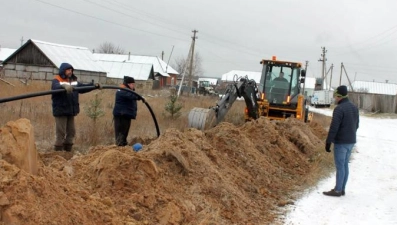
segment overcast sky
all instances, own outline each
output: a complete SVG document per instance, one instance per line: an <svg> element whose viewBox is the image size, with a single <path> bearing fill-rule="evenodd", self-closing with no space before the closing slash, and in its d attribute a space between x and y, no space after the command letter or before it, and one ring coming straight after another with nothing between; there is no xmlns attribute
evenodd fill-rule
<svg viewBox="0 0 397 225"><path fill-rule="evenodd" d="M231 70L261 71L259 61L275 55L279 60L292 60L304 63L309 61L308 76L315 77L321 76L321 46L327 49L327 70L334 63L332 79L334 85L339 84L340 70L342 61L351 80L386 81L397 83L397 3L393 0L279 0L275 1L255 0L169 0L165 1L155 0L34 0L2 0L0 4L0 14L3 22L0 34L0 47L17 48L21 45L21 37L25 41L32 39L68 45L83 46L93 50L106 41L118 45L132 54L160 56L164 50L164 61L170 60L171 66L176 58L187 57L192 39L192 30L198 30L195 51L199 53L202 59L202 66L205 76L218 77ZM344 74L342 83L347 81Z"/></svg>

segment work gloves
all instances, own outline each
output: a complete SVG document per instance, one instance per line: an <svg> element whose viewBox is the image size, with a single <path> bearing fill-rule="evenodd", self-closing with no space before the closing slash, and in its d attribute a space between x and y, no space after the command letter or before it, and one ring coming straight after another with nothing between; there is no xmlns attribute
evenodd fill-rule
<svg viewBox="0 0 397 225"><path fill-rule="evenodd" d="M331 143L326 143L325 148L326 152L331 152Z"/></svg>
<svg viewBox="0 0 397 225"><path fill-rule="evenodd" d="M61 86L65 89L68 94L72 93L73 91L73 86L68 84L62 84Z"/></svg>

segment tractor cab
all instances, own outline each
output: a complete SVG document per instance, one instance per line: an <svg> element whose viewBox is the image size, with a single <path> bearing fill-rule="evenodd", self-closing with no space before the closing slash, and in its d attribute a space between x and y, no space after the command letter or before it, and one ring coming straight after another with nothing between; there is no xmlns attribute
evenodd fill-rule
<svg viewBox="0 0 397 225"><path fill-rule="evenodd" d="M304 82L305 74L305 70L302 69L301 63L284 61L277 61L274 56L272 60L262 60L261 63L263 65L261 78L259 87L259 91L263 96L260 98L266 99L270 104L281 105L291 104L297 101L297 97L300 93L300 85Z"/></svg>
<svg viewBox="0 0 397 225"><path fill-rule="evenodd" d="M306 106L306 101L304 97L301 93L301 84L304 83L306 74L304 69L302 68L302 64L298 62L283 61L279 61L274 57L270 60L262 60L261 63L263 67L260 83L258 89L259 98L258 103L260 111L260 115L271 119L282 120L289 117L294 117L308 122L308 109Z"/></svg>

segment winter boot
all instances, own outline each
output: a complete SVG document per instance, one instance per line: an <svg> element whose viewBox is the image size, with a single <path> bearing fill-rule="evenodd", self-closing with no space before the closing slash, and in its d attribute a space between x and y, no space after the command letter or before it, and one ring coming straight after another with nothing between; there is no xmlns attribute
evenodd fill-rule
<svg viewBox="0 0 397 225"><path fill-rule="evenodd" d="M57 151L63 151L63 146L58 146L54 145L54 150Z"/></svg>
<svg viewBox="0 0 397 225"><path fill-rule="evenodd" d="M63 146L63 150L70 152L72 149L73 144L64 144Z"/></svg>
<svg viewBox="0 0 397 225"><path fill-rule="evenodd" d="M342 197L343 196L345 195L345 191L343 189L341 192ZM334 189L331 190L334 191Z"/></svg>
<svg viewBox="0 0 397 225"><path fill-rule="evenodd" d="M335 191L333 188L332 190L325 192L323 192L324 195L329 196L339 197L343 194L341 192Z"/></svg>

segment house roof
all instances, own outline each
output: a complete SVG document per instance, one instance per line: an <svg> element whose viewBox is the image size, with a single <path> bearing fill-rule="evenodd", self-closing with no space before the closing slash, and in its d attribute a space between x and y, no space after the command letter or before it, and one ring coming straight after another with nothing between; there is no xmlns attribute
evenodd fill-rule
<svg viewBox="0 0 397 225"><path fill-rule="evenodd" d="M237 76L237 78L248 76L249 79L251 79L255 80L256 83L260 83L261 73L262 72L244 71L236 70L232 70L227 73L223 74L221 80L224 81L234 81L235 78L233 77Z"/></svg>
<svg viewBox="0 0 397 225"><path fill-rule="evenodd" d="M135 80L143 80L154 79L153 65L151 64L134 63L130 62L107 61L97 61L97 63L101 65L106 71L107 73L107 77L112 78L121 78L121 79L125 76L129 76L134 77Z"/></svg>
<svg viewBox="0 0 397 225"><path fill-rule="evenodd" d="M0 62L4 61L6 59L16 51L16 49L4 48L0 48Z"/></svg>
<svg viewBox="0 0 397 225"><path fill-rule="evenodd" d="M397 84L389 83L374 82L366 81L355 81L352 83L353 91L356 92L363 92L377 94L392 95L396 95L397 93Z"/></svg>
<svg viewBox="0 0 397 225"><path fill-rule="evenodd" d="M88 48L75 46L64 45L46 42L35 40L31 40L49 59L53 62L55 66L59 67L63 62L67 62L73 66L75 70L80 70L100 72L106 72L100 65L96 63L92 53Z"/></svg>
<svg viewBox="0 0 397 225"><path fill-rule="evenodd" d="M111 61L126 62L139 63L148 64L152 64L153 66L154 72L162 75L168 77L169 75L167 74L179 74L179 73L166 63L158 57L156 56L145 56L133 55L109 54L95 53L93 54L96 60L103 61Z"/></svg>
<svg viewBox="0 0 397 225"><path fill-rule="evenodd" d="M51 61L55 67L59 68L62 63L66 62L72 65L75 70L80 70L98 72L106 72L100 65L96 63L92 53L88 48L84 47L72 46L53 43L30 39L5 60L6 61L13 56L30 44L34 45Z"/></svg>

